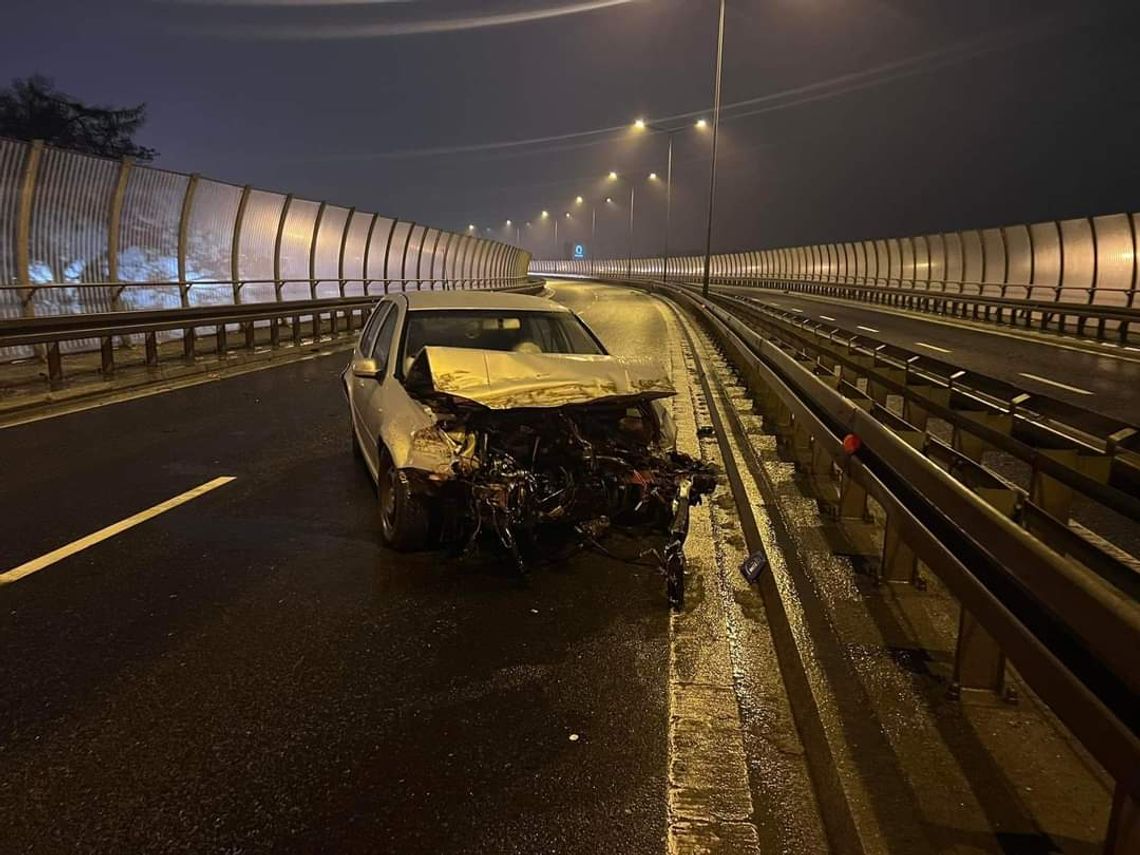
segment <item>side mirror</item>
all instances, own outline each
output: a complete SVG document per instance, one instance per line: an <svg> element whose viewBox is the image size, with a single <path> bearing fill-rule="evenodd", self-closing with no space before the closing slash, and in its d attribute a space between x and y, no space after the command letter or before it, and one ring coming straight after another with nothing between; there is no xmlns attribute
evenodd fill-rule
<svg viewBox="0 0 1140 855"><path fill-rule="evenodd" d="M384 371L383 367L377 360L369 358L365 358L354 361L352 365L352 372L354 376L358 378L379 380Z"/></svg>

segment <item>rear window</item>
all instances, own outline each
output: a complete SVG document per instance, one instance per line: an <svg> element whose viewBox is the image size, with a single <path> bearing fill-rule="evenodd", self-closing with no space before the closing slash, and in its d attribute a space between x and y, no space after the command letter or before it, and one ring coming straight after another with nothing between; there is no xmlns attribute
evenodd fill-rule
<svg viewBox="0 0 1140 855"><path fill-rule="evenodd" d="M571 313L526 311L514 312L495 310L429 310L409 312L404 349L405 359L414 358L424 347L433 346L554 354L600 354L604 351L578 318Z"/></svg>

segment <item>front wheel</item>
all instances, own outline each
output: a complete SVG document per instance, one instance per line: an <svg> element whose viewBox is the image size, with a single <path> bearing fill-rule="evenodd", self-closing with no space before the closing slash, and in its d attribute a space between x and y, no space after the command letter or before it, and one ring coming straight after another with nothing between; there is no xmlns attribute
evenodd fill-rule
<svg viewBox="0 0 1140 855"><path fill-rule="evenodd" d="M378 489L379 512L382 538L385 545L399 551L410 551L422 548L427 544L430 518L427 500L413 491L407 479L395 466L386 450L381 450Z"/></svg>

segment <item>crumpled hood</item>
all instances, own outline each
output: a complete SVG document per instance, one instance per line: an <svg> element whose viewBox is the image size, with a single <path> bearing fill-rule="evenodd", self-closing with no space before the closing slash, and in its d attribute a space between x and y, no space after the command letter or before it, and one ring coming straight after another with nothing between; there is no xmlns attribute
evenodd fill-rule
<svg viewBox="0 0 1140 855"><path fill-rule="evenodd" d="M605 355L547 354L444 347L425 347L408 370L405 386L411 394L443 394L499 410L518 408L545 408L601 402L644 401L672 396L677 393L663 367L651 361L628 359Z"/></svg>

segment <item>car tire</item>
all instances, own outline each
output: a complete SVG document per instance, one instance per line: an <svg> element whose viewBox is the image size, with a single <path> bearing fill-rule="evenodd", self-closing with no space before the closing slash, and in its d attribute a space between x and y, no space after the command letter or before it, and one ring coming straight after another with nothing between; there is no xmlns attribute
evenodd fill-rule
<svg viewBox="0 0 1140 855"><path fill-rule="evenodd" d="M381 448L379 474L377 488L381 535L385 545L398 551L411 551L423 548L427 543L430 524L430 509L425 498L414 494L405 479L394 465L386 449Z"/></svg>

